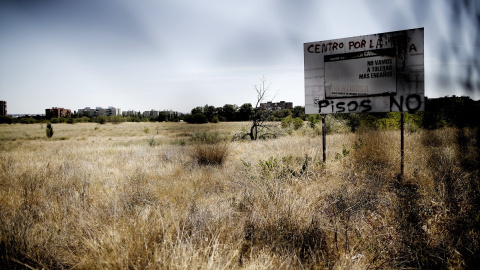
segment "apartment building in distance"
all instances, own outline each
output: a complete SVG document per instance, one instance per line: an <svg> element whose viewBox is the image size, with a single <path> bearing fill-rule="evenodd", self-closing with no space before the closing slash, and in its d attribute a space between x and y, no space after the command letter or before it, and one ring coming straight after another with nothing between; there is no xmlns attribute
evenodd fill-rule
<svg viewBox="0 0 480 270"><path fill-rule="evenodd" d="M107 108L98 107L94 108L86 107L83 109L78 109L77 115L81 116L90 116L94 117L103 116L121 116L122 112L120 108L117 108L110 106Z"/></svg>
<svg viewBox="0 0 480 270"><path fill-rule="evenodd" d="M7 102L5 101L0 101L0 116L7 116Z"/></svg>
<svg viewBox="0 0 480 270"><path fill-rule="evenodd" d="M149 111L144 111L143 115L146 117L158 117L160 112L159 111L151 110Z"/></svg>
<svg viewBox="0 0 480 270"><path fill-rule="evenodd" d="M135 117L139 115L140 113L140 111L128 110L126 111L122 111L122 116L127 117L132 116L130 117Z"/></svg>
<svg viewBox="0 0 480 270"><path fill-rule="evenodd" d="M56 118L67 117L71 117L71 110L69 109L60 108L56 107L53 107L49 109L45 109L45 114L46 118L51 118L58 117Z"/></svg>
<svg viewBox="0 0 480 270"><path fill-rule="evenodd" d="M276 103L269 101L270 102L260 104L260 109L265 110L271 110L273 111L278 110L289 109L293 109L293 104L292 102L288 102L282 101Z"/></svg>

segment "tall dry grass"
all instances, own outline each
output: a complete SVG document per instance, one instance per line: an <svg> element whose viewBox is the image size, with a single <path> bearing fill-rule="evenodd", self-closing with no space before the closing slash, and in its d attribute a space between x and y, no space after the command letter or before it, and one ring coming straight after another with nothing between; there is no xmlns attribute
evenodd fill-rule
<svg viewBox="0 0 480 270"><path fill-rule="evenodd" d="M474 268L479 262L479 144L477 131L449 129L417 132L406 136L405 175L403 179L397 178L400 167L399 131L392 131L334 134L327 136L327 164L321 162L321 138L307 129L274 140L234 142L226 144L228 157L215 166L202 164L192 152L197 144L189 140L190 133L203 132L198 126L159 124L148 126L149 134L145 133L144 123L117 125L54 125L55 133L52 141L34 134L45 131L39 127L18 125L0 127L0 262L4 268L87 269L273 269L311 268L316 269L395 269ZM224 136L233 135L244 124L233 124L218 131ZM152 136L162 142L151 146L147 139Z"/></svg>

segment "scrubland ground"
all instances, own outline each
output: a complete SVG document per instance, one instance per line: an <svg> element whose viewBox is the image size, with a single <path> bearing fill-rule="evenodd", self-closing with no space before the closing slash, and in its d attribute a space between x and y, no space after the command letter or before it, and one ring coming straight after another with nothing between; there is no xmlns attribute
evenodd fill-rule
<svg viewBox="0 0 480 270"><path fill-rule="evenodd" d="M323 165L321 137L307 127L276 139L252 141L230 141L234 134L246 129L247 123L226 123L202 125L192 125L181 123L123 123L118 125L78 124L54 124L54 137L47 139L43 125L0 125L0 262L4 268L87 269L332 269L455 269L474 268L479 265L480 237L479 130L463 129L422 130L405 136L405 176L400 180L400 131L365 131L358 133L331 134L327 136L327 163ZM217 131L216 141L190 140L192 133L200 134L206 130Z"/></svg>

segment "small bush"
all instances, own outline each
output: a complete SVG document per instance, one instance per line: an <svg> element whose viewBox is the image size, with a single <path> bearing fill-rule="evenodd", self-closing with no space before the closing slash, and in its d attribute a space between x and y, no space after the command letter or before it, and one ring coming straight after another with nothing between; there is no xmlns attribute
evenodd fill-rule
<svg viewBox="0 0 480 270"><path fill-rule="evenodd" d="M312 115L308 115L307 120L309 122L309 126L313 129L317 128L316 127L316 124L321 122L321 116L319 115L310 114Z"/></svg>
<svg viewBox="0 0 480 270"><path fill-rule="evenodd" d="M50 119L50 123L56 124L61 123L61 119L56 117L54 117Z"/></svg>
<svg viewBox="0 0 480 270"><path fill-rule="evenodd" d="M154 147L158 144L157 143L154 137L154 136L150 136L152 137L148 138L148 140L147 140L150 147Z"/></svg>
<svg viewBox="0 0 480 270"><path fill-rule="evenodd" d="M218 132L214 132L210 133L205 131L201 132L197 132L192 134L191 140L194 144L192 148L192 157L198 164L203 165L222 165L225 161L228 155L229 148L226 142L220 138Z"/></svg>
<svg viewBox="0 0 480 270"><path fill-rule="evenodd" d="M281 127L283 128L287 128L291 126L290 125L294 122L294 120L290 115L282 119L281 123Z"/></svg>
<svg viewBox="0 0 480 270"><path fill-rule="evenodd" d="M82 117L77 119L76 122L82 123L86 123L91 122L91 119L88 117L84 116Z"/></svg>
<svg viewBox="0 0 480 270"><path fill-rule="evenodd" d="M100 115L97 119L97 123L102 124L102 125L106 123L107 121L107 117L103 115L101 117Z"/></svg>
<svg viewBox="0 0 480 270"><path fill-rule="evenodd" d="M326 133L328 134L341 133L347 133L351 131L351 129L347 124L347 120L337 119L331 114L326 116L325 121Z"/></svg>
<svg viewBox="0 0 480 270"><path fill-rule="evenodd" d="M191 134L191 141L194 143L212 144L216 144L226 140L221 139L219 132L218 134L218 131L212 132L202 131L204 132L195 132Z"/></svg>
<svg viewBox="0 0 480 270"><path fill-rule="evenodd" d="M51 138L52 137L54 133L53 128L51 124L52 123L48 123L46 129L46 134L47 138Z"/></svg>
<svg viewBox="0 0 480 270"><path fill-rule="evenodd" d="M222 165L225 161L228 155L228 145L225 143L218 144L197 144L193 146L193 157L197 162L198 164L203 165Z"/></svg>
<svg viewBox="0 0 480 270"><path fill-rule="evenodd" d="M298 118L293 119L293 125L295 130L297 130L303 127L303 121L300 117L296 117Z"/></svg>
<svg viewBox="0 0 480 270"><path fill-rule="evenodd" d="M125 121L125 119L121 116L113 116L113 115L108 117L108 122L112 123L113 124L119 124Z"/></svg>
<svg viewBox="0 0 480 270"><path fill-rule="evenodd" d="M175 139L172 144L175 145L185 146L187 143L185 139L183 138L179 138L181 139Z"/></svg>

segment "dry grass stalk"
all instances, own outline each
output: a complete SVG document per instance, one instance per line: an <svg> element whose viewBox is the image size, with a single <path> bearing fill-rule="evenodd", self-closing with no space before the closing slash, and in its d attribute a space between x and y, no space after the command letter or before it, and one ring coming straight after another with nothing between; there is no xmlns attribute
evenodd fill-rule
<svg viewBox="0 0 480 270"><path fill-rule="evenodd" d="M172 269L309 268L325 269L472 268L479 260L479 151L476 130L461 130L449 129L413 133L406 137L405 179L401 182L396 178L399 168L399 133L392 131L337 134L328 135L327 165L321 163L321 138L307 130L273 140L224 143L223 137L232 136L243 124L223 125L216 143L190 141L186 135L201 131L190 125L151 124L148 129L164 142L152 148L146 143L145 124L124 123L119 125L106 124L95 130L96 124L55 125L55 136L50 141L45 138L44 129L33 125L0 126L0 263L7 268L151 269L166 268ZM204 154L196 154L193 150L211 146ZM197 166L213 162L223 166ZM177 144L177 138L185 138L185 143ZM200 156L206 156L207 162L198 161ZM58 136L68 140L54 139Z"/></svg>

